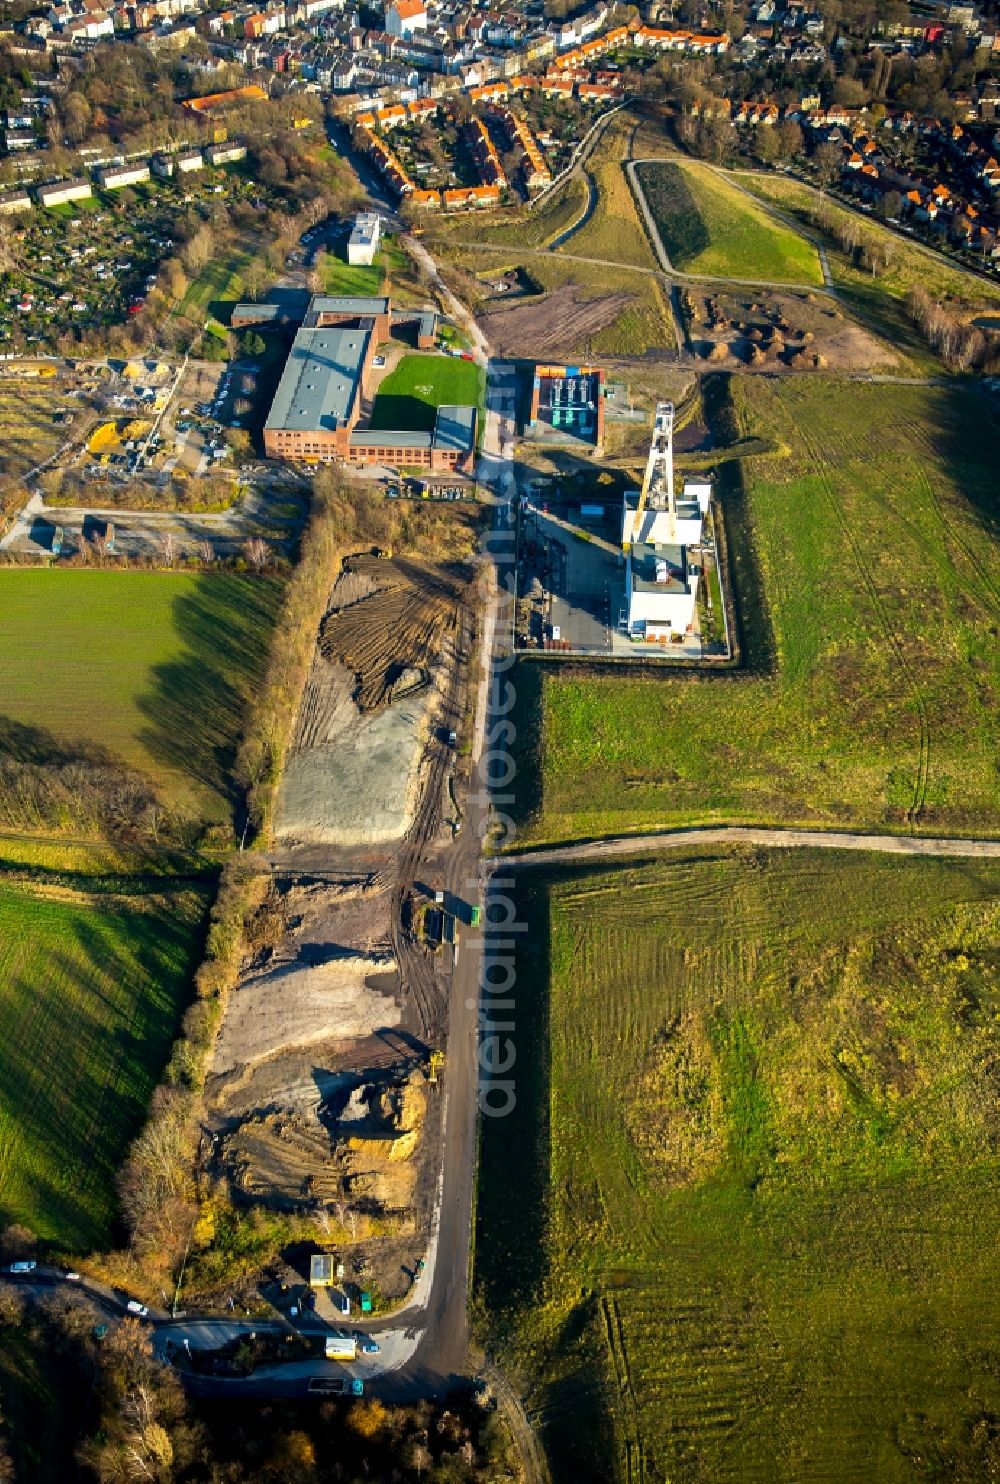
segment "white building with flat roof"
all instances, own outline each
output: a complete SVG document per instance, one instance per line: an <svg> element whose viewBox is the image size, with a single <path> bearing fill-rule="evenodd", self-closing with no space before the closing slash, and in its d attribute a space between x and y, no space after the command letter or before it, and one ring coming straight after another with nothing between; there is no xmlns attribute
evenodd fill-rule
<svg viewBox="0 0 1000 1484"><path fill-rule="evenodd" d="M350 236L347 249L348 263L352 265L372 265L377 251L380 237L381 221L377 212L358 212Z"/></svg>
<svg viewBox="0 0 1000 1484"><path fill-rule="evenodd" d="M134 185L148 182L150 178L150 169L147 164L137 165L116 166L100 168L97 172L97 178L100 185L104 190L120 189Z"/></svg>
<svg viewBox="0 0 1000 1484"><path fill-rule="evenodd" d="M93 194L90 181L85 180L69 180L42 187L38 191L38 199L41 205L47 208L66 203L90 198Z"/></svg>

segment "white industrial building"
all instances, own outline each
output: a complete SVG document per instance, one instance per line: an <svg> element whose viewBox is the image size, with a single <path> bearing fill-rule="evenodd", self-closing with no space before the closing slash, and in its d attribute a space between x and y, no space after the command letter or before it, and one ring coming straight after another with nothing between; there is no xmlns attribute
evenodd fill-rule
<svg viewBox="0 0 1000 1484"><path fill-rule="evenodd" d="M358 212L350 236L347 249L348 263L352 265L363 265L368 266L372 264L379 244L381 221L377 212Z"/></svg>
<svg viewBox="0 0 1000 1484"><path fill-rule="evenodd" d="M641 491L627 491L624 499L622 543L626 554L626 621L628 637L638 642L659 643L682 639L695 627L698 583L701 569L699 558L703 524L711 498L712 486L704 482L686 482L679 498L675 493L673 463L673 403L657 403L654 430Z"/></svg>

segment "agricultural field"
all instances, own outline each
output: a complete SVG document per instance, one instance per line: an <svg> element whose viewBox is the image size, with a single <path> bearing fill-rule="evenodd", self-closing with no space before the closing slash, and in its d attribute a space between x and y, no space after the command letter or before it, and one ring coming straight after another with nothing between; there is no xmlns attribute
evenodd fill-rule
<svg viewBox="0 0 1000 1484"><path fill-rule="evenodd" d="M628 156L628 145L632 125L627 115L618 115L608 126L587 162L587 171L592 178L597 192L595 209L589 219L557 249L572 254L655 270L658 265L641 220L624 172L623 162Z"/></svg>
<svg viewBox="0 0 1000 1484"><path fill-rule="evenodd" d="M642 164L635 171L672 265L680 271L710 277L730 277L787 283L823 284L823 277L816 248L799 234L758 208L720 174L691 162Z"/></svg>
<svg viewBox="0 0 1000 1484"><path fill-rule="evenodd" d="M405 355L379 386L374 403L370 426L374 429L410 429L422 431L433 429L437 409L442 405L482 405L484 393L483 374L479 367L458 357L426 355Z"/></svg>
<svg viewBox="0 0 1000 1484"><path fill-rule="evenodd" d="M874 274L843 251L831 235L827 233L827 251L834 282L841 297L910 356L919 369L937 370L938 364L907 315L904 301L912 288L922 287L936 300L971 318L979 308L995 309L1000 299L1000 285L961 271L921 245L884 226L867 214L863 219L807 185L789 177L750 173L741 176L741 184L755 195L797 219L812 230L820 230L818 215L833 223L857 221L865 239L878 243L886 261Z"/></svg>
<svg viewBox="0 0 1000 1484"><path fill-rule="evenodd" d="M201 925L207 905L208 885L159 879L152 894L140 892L134 878L118 883L112 875L70 877L62 870L55 884L0 879L0 995L7 1032L0 1054L0 1224L27 1224L44 1242L79 1252L109 1243L115 1218L114 1176L128 1143L142 1122L148 1098L161 1073L187 999L189 979L199 956Z"/></svg>
<svg viewBox="0 0 1000 1484"><path fill-rule="evenodd" d="M279 582L239 576L110 570L0 570L0 649L5 661L0 711L0 752L25 762L64 764L78 754L124 763L152 780L166 806L215 824L227 821L230 807L229 766L241 731L246 704L263 667L282 588ZM15 822L19 803L0 793L0 822Z"/></svg>
<svg viewBox="0 0 1000 1484"><path fill-rule="evenodd" d="M746 376L731 381L735 412L727 441L769 439L778 451L744 462L745 493L724 469L721 485L749 670L738 676L703 679L549 675L522 666L519 680L522 832L534 839L561 839L717 821L949 832L1000 833L1000 790L995 766L1000 664L995 637L1000 614L993 459L981 435L984 408L978 391L960 386L869 386L800 378L779 384ZM713 421L718 443L726 421L717 409Z"/></svg>
<svg viewBox="0 0 1000 1484"><path fill-rule="evenodd" d="M825 1481L906 1484L918 1478L981 1481L995 1468L1000 1272L993 1229L1000 1190L996 1112L1000 992L1000 865L822 852L701 852L654 865L518 879L515 1107L506 1117L484 1118L477 1202L475 1305L482 1331L519 1384L548 1452L555 1484Z"/></svg>

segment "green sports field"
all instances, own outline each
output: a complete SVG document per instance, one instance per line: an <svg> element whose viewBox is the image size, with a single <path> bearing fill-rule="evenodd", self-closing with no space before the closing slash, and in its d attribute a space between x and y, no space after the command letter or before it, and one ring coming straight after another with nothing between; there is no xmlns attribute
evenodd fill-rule
<svg viewBox="0 0 1000 1484"><path fill-rule="evenodd" d="M62 871L56 883L0 881L0 1003L5 1031L0 1049L0 1225L16 1222L28 1225L42 1240L79 1252L110 1243L115 1216L114 1177L129 1142L141 1126L151 1091L160 1076L189 994L190 977L198 958L209 886L163 881L149 895L135 895L135 880L124 882L118 896L114 877L80 877L76 884Z"/></svg>
<svg viewBox="0 0 1000 1484"><path fill-rule="evenodd" d="M632 1484L636 1481L879 1484L988 1480L997 1466L995 1418L1000 1398L1000 1270L994 1233L1000 1188L996 1111L1000 1037L1000 867L996 863L928 861L804 851L722 853L703 849L648 866L517 878L520 934L513 1011L503 999L505 1078L513 1078L517 1105L507 1117L484 1118L477 1209L475 1304L487 1340L518 1383L549 1454L555 1484Z"/></svg>
<svg viewBox="0 0 1000 1484"><path fill-rule="evenodd" d="M787 283L822 284L823 278L816 248L797 232L779 222L720 175L704 166L688 162L643 163L635 171L672 265L682 271L700 275Z"/></svg>
<svg viewBox="0 0 1000 1484"><path fill-rule="evenodd" d="M1000 582L995 520L995 473L979 393L959 386L873 386L797 378L779 383L746 377L733 380L732 437L770 437L780 452L747 461L745 494L725 484L723 499L750 668L740 675L703 677L561 674L523 666L519 674L521 764L516 786L525 832L539 839L576 838L716 821L1000 834L1000 780L996 767L996 738L1000 730Z"/></svg>
<svg viewBox="0 0 1000 1484"><path fill-rule="evenodd" d="M241 729L247 700L262 671L281 592L280 583L240 576L127 571L6 569L0 572L0 651L3 679L0 689L0 750L23 760L47 762L78 747L102 750L152 779L166 803L215 822L228 817L228 769Z"/></svg>
<svg viewBox="0 0 1000 1484"><path fill-rule="evenodd" d="M381 430L390 429L424 431L433 430L437 409L442 405L482 405L484 396L484 375L478 366L456 357L414 354L403 356L396 367L380 384L373 407L371 428Z"/></svg>

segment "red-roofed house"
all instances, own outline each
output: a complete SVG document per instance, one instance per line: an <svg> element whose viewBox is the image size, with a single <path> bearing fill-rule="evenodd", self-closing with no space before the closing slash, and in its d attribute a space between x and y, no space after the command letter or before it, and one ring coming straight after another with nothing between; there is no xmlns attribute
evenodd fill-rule
<svg viewBox="0 0 1000 1484"><path fill-rule="evenodd" d="M424 0L390 0L385 9L385 30L392 37L410 37L418 30L427 29L427 13Z"/></svg>

